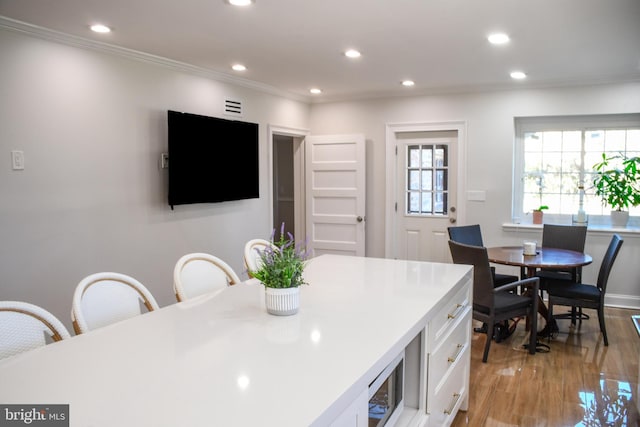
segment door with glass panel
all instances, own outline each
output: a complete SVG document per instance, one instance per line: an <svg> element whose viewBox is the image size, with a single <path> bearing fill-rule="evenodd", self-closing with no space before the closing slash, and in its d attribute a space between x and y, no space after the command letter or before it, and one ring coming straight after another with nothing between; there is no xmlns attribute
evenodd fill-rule
<svg viewBox="0 0 640 427"><path fill-rule="evenodd" d="M396 135L397 146L396 165L397 198L396 213L397 258L422 261L449 262L447 227L455 224L456 218L457 137L457 131L429 131L427 132L403 132Z"/></svg>

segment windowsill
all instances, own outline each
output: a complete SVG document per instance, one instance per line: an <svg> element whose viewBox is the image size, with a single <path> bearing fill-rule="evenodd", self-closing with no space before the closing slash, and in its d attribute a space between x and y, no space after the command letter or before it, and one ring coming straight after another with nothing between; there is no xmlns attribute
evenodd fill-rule
<svg viewBox="0 0 640 427"><path fill-rule="evenodd" d="M624 228L620 227L613 227L609 225L588 225L587 230L588 233L599 233L606 234L617 233L623 235L640 235L640 227L632 226L628 226ZM532 232L541 231L543 227L543 224L522 223L503 223L502 226L503 230L508 231L519 231Z"/></svg>

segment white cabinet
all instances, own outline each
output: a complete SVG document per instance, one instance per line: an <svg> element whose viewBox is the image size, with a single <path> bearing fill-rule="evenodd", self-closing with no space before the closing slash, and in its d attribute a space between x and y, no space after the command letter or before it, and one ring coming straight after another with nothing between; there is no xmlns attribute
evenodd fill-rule
<svg viewBox="0 0 640 427"><path fill-rule="evenodd" d="M415 345L409 345L406 350L407 358L407 374L413 377L405 377L405 398L404 413L396 425L401 426L426 426L437 427L450 426L458 410L468 410L471 332L472 324L472 271L456 285L453 297L443 299L425 325L424 333L419 334L420 350L416 352ZM419 353L420 361L418 368L419 374L415 369L411 370L410 356ZM411 385L417 374L420 380L417 387ZM418 404L411 404L414 396L418 398Z"/></svg>
<svg viewBox="0 0 640 427"><path fill-rule="evenodd" d="M330 427L368 427L368 391L364 390L352 404L343 411L330 425Z"/></svg>
<svg viewBox="0 0 640 427"><path fill-rule="evenodd" d="M468 390L470 343L468 331L471 317L471 311L467 310L465 315L447 337L435 351L429 355L429 363L427 403L427 411L429 415L429 425L438 427L450 425L458 410L462 409L466 410L468 401Z"/></svg>
<svg viewBox="0 0 640 427"><path fill-rule="evenodd" d="M472 276L471 271L453 287L452 296L444 298L430 311L423 321L422 328L398 354L404 356L403 401L400 416L393 417L386 425L420 427L430 426L435 427L450 426L457 412L468 408L468 402L472 308ZM368 400L365 391L331 424L332 427L361 426L368 414ZM375 373L374 378L382 375Z"/></svg>
<svg viewBox="0 0 640 427"><path fill-rule="evenodd" d="M428 349L426 365L428 366L427 383L427 412L429 416L429 425L441 427L450 425L459 409L467 410L468 403L472 306L471 305L471 279L436 316L428 325Z"/></svg>

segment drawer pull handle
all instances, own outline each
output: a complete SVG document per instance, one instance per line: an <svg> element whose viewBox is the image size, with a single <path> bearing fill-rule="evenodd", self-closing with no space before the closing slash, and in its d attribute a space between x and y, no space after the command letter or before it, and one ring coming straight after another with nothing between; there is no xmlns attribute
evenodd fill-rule
<svg viewBox="0 0 640 427"><path fill-rule="evenodd" d="M463 345L465 344L458 344L456 349L456 353L451 357L448 358L448 362L451 364L455 362L458 358L462 352L465 346Z"/></svg>
<svg viewBox="0 0 640 427"><path fill-rule="evenodd" d="M453 314L450 313L447 315L448 319L454 319L456 318L458 314L464 306L465 305L460 304L456 304L456 308Z"/></svg>
<svg viewBox="0 0 640 427"><path fill-rule="evenodd" d="M452 401L449 407L443 411L447 415L448 415L452 414L453 410L456 405L458 401L461 396L461 394L457 393L455 393L454 392Z"/></svg>

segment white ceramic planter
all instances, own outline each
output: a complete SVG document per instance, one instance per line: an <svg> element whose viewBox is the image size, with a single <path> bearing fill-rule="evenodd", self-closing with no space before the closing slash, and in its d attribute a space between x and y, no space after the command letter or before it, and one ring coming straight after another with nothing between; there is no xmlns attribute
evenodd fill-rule
<svg viewBox="0 0 640 427"><path fill-rule="evenodd" d="M268 313L275 315L284 316L292 315L298 313L300 301L299 294L299 287L289 288L275 288L265 287L265 303Z"/></svg>
<svg viewBox="0 0 640 427"><path fill-rule="evenodd" d="M619 227L623 228L626 227L629 217L629 212L627 211L611 211L610 217L611 219L611 223L613 227Z"/></svg>

